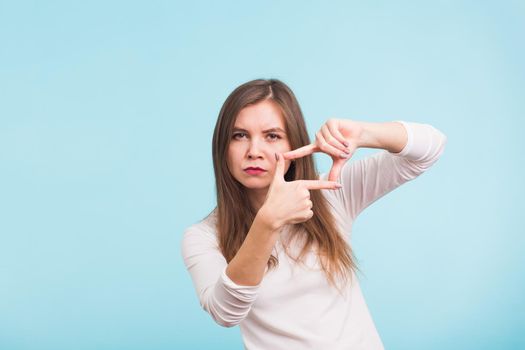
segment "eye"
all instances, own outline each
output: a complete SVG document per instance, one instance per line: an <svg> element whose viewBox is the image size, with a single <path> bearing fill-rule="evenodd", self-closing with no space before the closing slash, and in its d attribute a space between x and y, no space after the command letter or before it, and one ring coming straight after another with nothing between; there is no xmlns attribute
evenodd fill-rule
<svg viewBox="0 0 525 350"><path fill-rule="evenodd" d="M271 139L269 140L275 141L282 138L279 135L275 133L270 133L266 136L269 136L267 137Z"/></svg>
<svg viewBox="0 0 525 350"><path fill-rule="evenodd" d="M247 135L245 134L247 133L241 132L237 132L233 134L232 138L235 139L239 139Z"/></svg>

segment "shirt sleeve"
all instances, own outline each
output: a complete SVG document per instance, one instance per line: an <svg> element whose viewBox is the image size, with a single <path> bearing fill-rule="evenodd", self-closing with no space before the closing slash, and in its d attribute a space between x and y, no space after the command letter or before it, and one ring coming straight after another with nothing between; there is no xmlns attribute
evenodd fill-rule
<svg viewBox="0 0 525 350"><path fill-rule="evenodd" d="M203 229L198 225L194 225L185 231L182 242L181 251L185 265L191 277L193 284L201 305L220 326L231 327L240 323L247 315L256 299L260 284L256 286L242 286L235 283L227 276L226 271L227 264L226 260L220 251L214 233Z"/></svg>
<svg viewBox="0 0 525 350"><path fill-rule="evenodd" d="M343 187L335 195L344 208L345 213L350 216L352 221L366 208L378 199L404 183L414 179L431 167L439 158L443 152L448 138L440 131L428 124L424 124L401 121L396 121L403 125L407 132L407 145L398 153L392 153L386 150L382 150L367 157L354 162L347 162L342 169L339 180Z"/></svg>

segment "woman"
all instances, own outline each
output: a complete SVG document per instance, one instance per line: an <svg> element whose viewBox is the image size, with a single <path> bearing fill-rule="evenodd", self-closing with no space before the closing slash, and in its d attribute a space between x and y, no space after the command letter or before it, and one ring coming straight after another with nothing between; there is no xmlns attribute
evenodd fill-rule
<svg viewBox="0 0 525 350"><path fill-rule="evenodd" d="M371 123L330 118L317 133L315 142L310 144L302 112L292 91L281 80L251 80L235 89L226 100L219 114L213 137L213 157L217 195L217 206L204 220L186 229L182 243L182 254L202 306L219 325L229 327L239 324L245 347L249 349L383 349L382 343L370 315L355 275L357 268L350 244L351 225L360 212L376 200L402 184L417 177L437 161L444 149L446 137L430 125L404 122ZM317 176L312 154L322 151L333 158L333 165L328 175ZM359 161L347 162L356 149L363 147L384 149Z"/></svg>

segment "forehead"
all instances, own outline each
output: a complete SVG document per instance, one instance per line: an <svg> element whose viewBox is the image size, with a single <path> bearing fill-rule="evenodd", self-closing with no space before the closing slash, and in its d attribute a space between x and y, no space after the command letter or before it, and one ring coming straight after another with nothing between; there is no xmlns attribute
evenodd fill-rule
<svg viewBox="0 0 525 350"><path fill-rule="evenodd" d="M240 111L236 119L234 126L235 127L246 129L250 129L268 128L279 127L285 130L285 125L284 118L280 109L276 103L269 100L265 100L253 105L247 106Z"/></svg>

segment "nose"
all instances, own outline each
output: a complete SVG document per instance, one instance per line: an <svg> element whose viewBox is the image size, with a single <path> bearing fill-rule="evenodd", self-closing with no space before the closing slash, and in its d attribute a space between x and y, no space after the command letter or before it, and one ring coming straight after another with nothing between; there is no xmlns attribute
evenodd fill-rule
<svg viewBox="0 0 525 350"><path fill-rule="evenodd" d="M247 151L247 155L248 159L254 159L261 158L263 155L263 151L261 146L256 138L254 138L249 142L249 147Z"/></svg>

